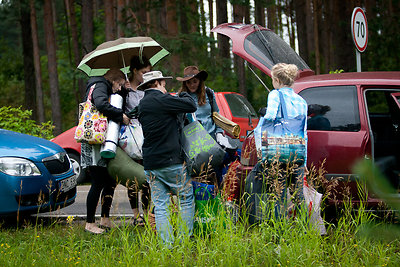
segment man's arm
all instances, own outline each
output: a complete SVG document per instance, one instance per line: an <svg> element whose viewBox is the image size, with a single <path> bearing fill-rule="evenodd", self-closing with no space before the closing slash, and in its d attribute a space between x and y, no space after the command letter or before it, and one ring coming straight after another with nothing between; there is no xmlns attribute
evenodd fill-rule
<svg viewBox="0 0 400 267"><path fill-rule="evenodd" d="M182 92L177 96L173 96L169 94L166 94L162 97L160 105L161 105L161 108L167 112L178 113L191 113L196 111L197 107L195 102L191 96L187 93L186 92Z"/></svg>

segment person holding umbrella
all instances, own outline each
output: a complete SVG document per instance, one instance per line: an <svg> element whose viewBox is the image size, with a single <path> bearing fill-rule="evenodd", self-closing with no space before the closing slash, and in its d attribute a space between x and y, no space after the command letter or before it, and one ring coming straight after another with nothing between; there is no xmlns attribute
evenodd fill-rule
<svg viewBox="0 0 400 267"><path fill-rule="evenodd" d="M170 53L161 46L156 41L149 37L136 37L126 38L122 37L112 41L108 41L101 44L95 49L83 57L77 68L89 76L99 76L104 74L109 69L119 69L125 72L127 69L125 62L128 62L134 56L147 57L153 66L154 65ZM127 79L124 73L124 84ZM92 200L90 203L96 202ZM96 232L100 232L97 228ZM125 122L125 116L124 118L124 124Z"/></svg>
<svg viewBox="0 0 400 267"><path fill-rule="evenodd" d="M143 82L143 75L151 70L151 64L146 56L142 55L143 56L133 56L130 61L130 76L129 80L125 84L125 88L127 89L127 93L124 110L128 113L138 106L140 101L144 96L144 91L137 89L139 85ZM139 226L143 226L145 221L143 214L139 214L138 201L139 203L139 193L136 188L129 186L127 187L129 201L133 212L134 218L134 223ZM150 189L148 183L142 184L142 196L141 201L143 205L143 210L147 210L149 206L150 194ZM133 117L131 120L140 125L139 121Z"/></svg>
<svg viewBox="0 0 400 267"><path fill-rule="evenodd" d="M139 104L139 121L142 125L144 135L143 154L143 160L146 177L151 189L151 198L155 208L155 213L156 229L165 245L170 246L174 241L172 226L169 220L170 216L168 210L171 194L177 195L179 205L182 219L185 225L179 229L180 235L184 236L187 229L186 234L191 235L193 229L194 207L194 200L193 189L190 177L186 173L186 168L183 164L183 158L180 140L180 124L178 121L178 116L182 116L182 113L191 113L196 111L196 104L189 94L185 92L179 94L179 96L173 96L167 93L165 88L166 80L173 77L164 77L160 71L151 71L143 75L143 82L139 87L145 89L145 95Z"/></svg>
<svg viewBox="0 0 400 267"><path fill-rule="evenodd" d="M91 179L92 184L88 193L86 202L87 210L87 216L85 230L94 234L102 234L105 230L98 227L95 223L95 217L96 209L101 193L102 197L101 200L102 205L100 226L104 228L111 228L112 226L109 215L116 182L107 172L107 163L106 159L102 158L100 154L101 144L92 145L87 143L81 143L81 165L83 169L86 169L87 173ZM89 78L87 85L85 101L87 99L91 87L95 85L92 95L92 102L98 110L109 119L119 123L129 124L129 117L125 115L122 109L112 106L108 100L111 95L120 91L125 82L125 75L120 69L111 69L103 76Z"/></svg>

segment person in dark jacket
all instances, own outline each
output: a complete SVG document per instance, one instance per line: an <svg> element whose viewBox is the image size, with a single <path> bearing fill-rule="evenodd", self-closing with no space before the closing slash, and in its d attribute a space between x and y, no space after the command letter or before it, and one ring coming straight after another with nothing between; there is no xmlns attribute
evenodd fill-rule
<svg viewBox="0 0 400 267"><path fill-rule="evenodd" d="M164 77L160 71L151 71L143 75L143 82L139 87L145 89L145 97L140 101L139 108L139 121L142 125L144 135L143 154L143 160L145 172L151 189L151 198L155 208L155 213L156 229L164 243L169 245L174 242L173 230L169 220L168 208L171 194L176 195L179 201L181 216L185 226L179 229L181 235L185 233L191 235L193 227L194 209L194 200L192 184L190 178L186 173L186 168L183 164L183 159L180 140L180 124L177 117L185 113L191 113L196 111L196 104L189 94L185 92L179 94L179 96L173 96L167 93L165 88L166 80L173 77Z"/></svg>
<svg viewBox="0 0 400 267"><path fill-rule="evenodd" d="M91 186L87 196L86 207L87 205L87 216L85 230L95 234L102 234L105 230L98 227L95 223L95 214L97 205L101 194L102 196L102 205L100 227L107 228L111 228L112 226L109 215L116 182L107 172L107 163L105 159L100 156L100 149L101 145L94 145L83 143L81 145L81 164L82 168L87 170L87 174L91 177ZM125 77L122 71L118 69L111 69L103 76L90 78L87 85L87 90L85 100L87 99L91 87L94 86L92 94L92 102L98 110L110 120L121 123L128 124L129 120L128 116L124 114L123 110L112 106L109 102L109 97L114 93L120 91L125 82Z"/></svg>

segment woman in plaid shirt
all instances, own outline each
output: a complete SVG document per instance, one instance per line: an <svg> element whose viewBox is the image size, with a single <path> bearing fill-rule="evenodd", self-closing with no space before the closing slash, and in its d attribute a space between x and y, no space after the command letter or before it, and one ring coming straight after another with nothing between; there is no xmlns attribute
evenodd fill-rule
<svg viewBox="0 0 400 267"><path fill-rule="evenodd" d="M275 89L270 92L268 96L266 113L264 117L265 120L275 121L278 116L281 117L280 93L282 94L282 98L286 106L287 117L290 119L300 116L305 117L304 130L305 148L307 147L307 125L306 121L307 115L307 102L291 88L298 73L298 69L296 65L292 64L278 63L272 69L272 82ZM294 191L291 192L298 204L304 200L303 192L302 191L303 179L306 169L307 149L306 148L304 157L304 164L299 165L293 162L286 163L280 162L279 168L281 175L269 175L271 176L278 177L278 183L273 183L274 185L279 184L276 189L278 200L275 206L275 213L277 217L291 212L286 202L286 188L290 189L290 185L294 185ZM280 212L282 208L284 212Z"/></svg>

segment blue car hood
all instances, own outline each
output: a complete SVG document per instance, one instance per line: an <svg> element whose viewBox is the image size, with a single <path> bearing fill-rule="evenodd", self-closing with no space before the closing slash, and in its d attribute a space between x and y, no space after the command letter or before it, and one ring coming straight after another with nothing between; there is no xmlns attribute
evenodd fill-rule
<svg viewBox="0 0 400 267"><path fill-rule="evenodd" d="M37 162L42 160L42 159L64 151L60 146L50 141L40 138L28 135L6 130L0 128L0 157L6 157L6 156L26 158Z"/></svg>

